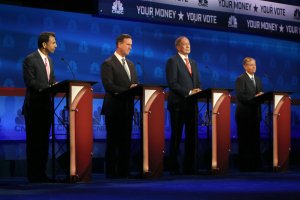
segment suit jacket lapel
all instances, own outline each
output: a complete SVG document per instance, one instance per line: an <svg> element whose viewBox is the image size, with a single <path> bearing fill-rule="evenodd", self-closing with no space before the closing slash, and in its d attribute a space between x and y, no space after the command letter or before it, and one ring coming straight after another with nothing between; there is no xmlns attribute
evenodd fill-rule
<svg viewBox="0 0 300 200"><path fill-rule="evenodd" d="M136 82L136 74L132 64L132 62L131 62L126 59L126 61L130 71L131 80L132 84L134 82Z"/></svg>
<svg viewBox="0 0 300 200"><path fill-rule="evenodd" d="M248 88L255 93L256 89L256 88L253 83L253 82L250 77L249 77L247 73L245 73L245 77L247 85Z"/></svg>
<svg viewBox="0 0 300 200"><path fill-rule="evenodd" d="M196 78L196 72L197 72L195 63L194 62L189 60L191 66L192 72L192 77L194 86L195 86L197 81Z"/></svg>
<svg viewBox="0 0 300 200"><path fill-rule="evenodd" d="M123 66L115 55L113 55L113 59L114 65L118 67L119 70L120 68L119 72L125 80L129 81L130 82L129 78L125 69L124 66Z"/></svg>
<svg viewBox="0 0 300 200"><path fill-rule="evenodd" d="M262 86L260 81L259 78L258 79L255 75L256 88L256 92L261 92L262 90Z"/></svg>
<svg viewBox="0 0 300 200"><path fill-rule="evenodd" d="M53 75L53 64L52 60L48 55L48 59L50 68L50 73L49 82L51 83Z"/></svg>
<svg viewBox="0 0 300 200"><path fill-rule="evenodd" d="M179 60L179 64L183 69L184 67L185 72L191 77L191 76L185 63L182 58L181 58L179 54L177 54L178 62Z"/></svg>
<svg viewBox="0 0 300 200"><path fill-rule="evenodd" d="M37 60L39 65L41 69L42 74L43 73L42 75L48 83L48 80L46 68L45 64L41 56L37 50L35 55L38 59ZM47 56L50 68L50 76L51 74L51 67L50 62L48 57Z"/></svg>

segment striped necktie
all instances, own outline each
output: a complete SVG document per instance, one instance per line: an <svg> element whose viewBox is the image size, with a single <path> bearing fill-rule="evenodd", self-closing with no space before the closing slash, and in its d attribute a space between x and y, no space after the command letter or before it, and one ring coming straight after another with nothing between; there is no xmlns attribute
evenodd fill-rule
<svg viewBox="0 0 300 200"><path fill-rule="evenodd" d="M122 64L128 76L129 80L131 80L131 76L130 73L129 68L126 63L125 60L125 58L122 58Z"/></svg>
<svg viewBox="0 0 300 200"><path fill-rule="evenodd" d="M192 75L192 71L190 63L188 58L186 56L185 61L185 63L190 75Z"/></svg>
<svg viewBox="0 0 300 200"><path fill-rule="evenodd" d="M256 85L255 80L253 75L251 78L251 79L253 83L254 87L256 87Z"/></svg>

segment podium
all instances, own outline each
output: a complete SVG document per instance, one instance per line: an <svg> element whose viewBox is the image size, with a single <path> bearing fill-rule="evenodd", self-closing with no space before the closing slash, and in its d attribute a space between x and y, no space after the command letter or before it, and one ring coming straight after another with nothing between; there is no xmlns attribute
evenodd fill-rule
<svg viewBox="0 0 300 200"><path fill-rule="evenodd" d="M140 98L140 111L141 115L140 122L140 131L142 147L142 176L146 178L156 178L161 176L163 172L164 141L164 125L165 119L164 108L165 94L162 86L155 86L139 85L130 89L119 95L132 95Z"/></svg>
<svg viewBox="0 0 300 200"><path fill-rule="evenodd" d="M188 96L187 98L206 99L207 111L210 119L211 118L211 156L210 169L212 173L217 174L222 174L226 173L229 167L230 140L230 89L217 89L209 88L197 93ZM207 124L207 136L209 141L210 124ZM211 103L211 111L209 111L209 106Z"/></svg>
<svg viewBox="0 0 300 200"><path fill-rule="evenodd" d="M91 86L97 82L81 81L69 80L65 80L44 90L43 92L47 92L51 94L52 98L52 102L53 110L55 113L54 106L54 98L57 93L64 93L66 100L66 108L68 109L67 124L67 145L69 148L67 158L69 161L69 171L68 175L71 182L76 182L78 181L87 182L91 180L92 165L93 145L92 112L93 90ZM52 127L52 173L53 179L56 179L55 162L55 145L56 135L55 136L54 112L53 114Z"/></svg>
<svg viewBox="0 0 300 200"><path fill-rule="evenodd" d="M288 169L289 161L289 157L291 145L291 100L290 95L289 97L290 92L281 92L271 91L259 96L254 98L255 102L261 103L268 102L268 113L270 121L269 123L270 127L273 121L273 126L269 129L271 132L270 136L272 137L273 143L273 171L285 171Z"/></svg>

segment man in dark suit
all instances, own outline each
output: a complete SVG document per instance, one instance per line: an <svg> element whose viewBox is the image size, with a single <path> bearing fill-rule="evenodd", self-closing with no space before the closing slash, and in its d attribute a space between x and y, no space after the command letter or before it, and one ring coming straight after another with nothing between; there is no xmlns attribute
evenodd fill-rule
<svg viewBox="0 0 300 200"><path fill-rule="evenodd" d="M169 156L170 160L170 170L171 174L180 174L180 165L178 161L179 148L182 136L183 128L185 125L185 147L183 169L184 174L195 174L195 148L197 136L196 128L197 108L197 101L194 99L188 99L185 97L192 94L201 91L200 81L198 69L196 62L188 57L190 50L190 43L187 37L182 36L176 39L175 44L178 53L172 57L168 59L166 66L166 76L169 88L170 88L168 100L168 109L170 113L171 127L171 135L170 152Z"/></svg>
<svg viewBox="0 0 300 200"><path fill-rule="evenodd" d="M125 178L129 176L130 168L130 154L131 144L132 122L134 110L134 96L119 94L125 91L136 86L137 86L138 80L134 64L125 57L129 54L132 47L132 39L130 35L126 34L122 34L116 38L116 50L113 55L103 62L101 72L102 83L106 92L103 103L102 112L105 116L105 121L107 134L105 172L107 178Z"/></svg>
<svg viewBox="0 0 300 200"><path fill-rule="evenodd" d="M261 168L260 145L260 127L261 115L260 104L254 101L254 97L258 96L263 94L263 90L261 81L258 77L254 75L256 71L256 62L254 58L246 57L243 61L243 65L245 72L237 78L236 83L236 90L237 104L235 116L236 120L238 137L239 155L239 166L241 171L256 171Z"/></svg>
<svg viewBox="0 0 300 200"><path fill-rule="evenodd" d="M42 32L38 39L38 49L34 52L26 57L23 63L23 76L26 87L26 94L22 111L25 117L26 133L26 144L27 166L27 177L30 182L47 182L48 180L46 173L46 168L48 157L49 135L51 124L51 118L52 114L51 107L51 99L49 94L41 93L42 90L47 88L53 84L55 84L55 79L52 60L49 56L49 53L54 53L57 46L54 33L50 32Z"/></svg>

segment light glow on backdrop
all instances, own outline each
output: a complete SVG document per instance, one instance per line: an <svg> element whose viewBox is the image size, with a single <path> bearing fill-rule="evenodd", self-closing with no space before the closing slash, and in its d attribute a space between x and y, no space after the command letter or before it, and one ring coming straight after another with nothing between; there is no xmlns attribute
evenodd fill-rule
<svg viewBox="0 0 300 200"><path fill-rule="evenodd" d="M72 79L72 74L69 70L66 63L61 61L62 57L69 64L78 80L98 81L94 88L95 93L104 93L100 78L100 64L115 51L115 37L121 33L130 33L133 37L133 48L129 58L136 64L140 82L145 84L166 85L165 74L165 64L167 59L175 53L174 42L178 36L185 35L190 39L192 51L190 56L198 62L201 81L204 89L212 87L223 88L233 88L236 77L243 72L242 60L246 55L257 59L257 75L261 77L265 91L273 90L290 91L299 91L300 85L299 81L300 73L300 43L258 36L196 28L140 22L94 17L92 15L14 6L0 5L0 87L24 88L22 73L22 62L25 56L37 49L36 41L39 33L43 31L54 31L57 37L58 47L55 53L51 56L54 62L57 81ZM25 140L24 121L20 112L23 101L23 97L10 97L0 96L0 140ZM94 99L94 133L95 139L105 139L104 119L100 114L102 99ZM300 137L300 111L299 106L293 106L292 111L292 137ZM202 109L199 116L199 137L206 137L205 129L202 125L205 118L205 113ZM236 130L234 118L235 104L231 108L231 131L232 137L236 137ZM170 132L168 112L166 112L166 138L170 137ZM138 128L134 126L134 137L139 137ZM263 135L267 136L266 126L262 123ZM136 103L136 116L139 116L139 103ZM291 98L299 98L299 93L294 93Z"/></svg>

